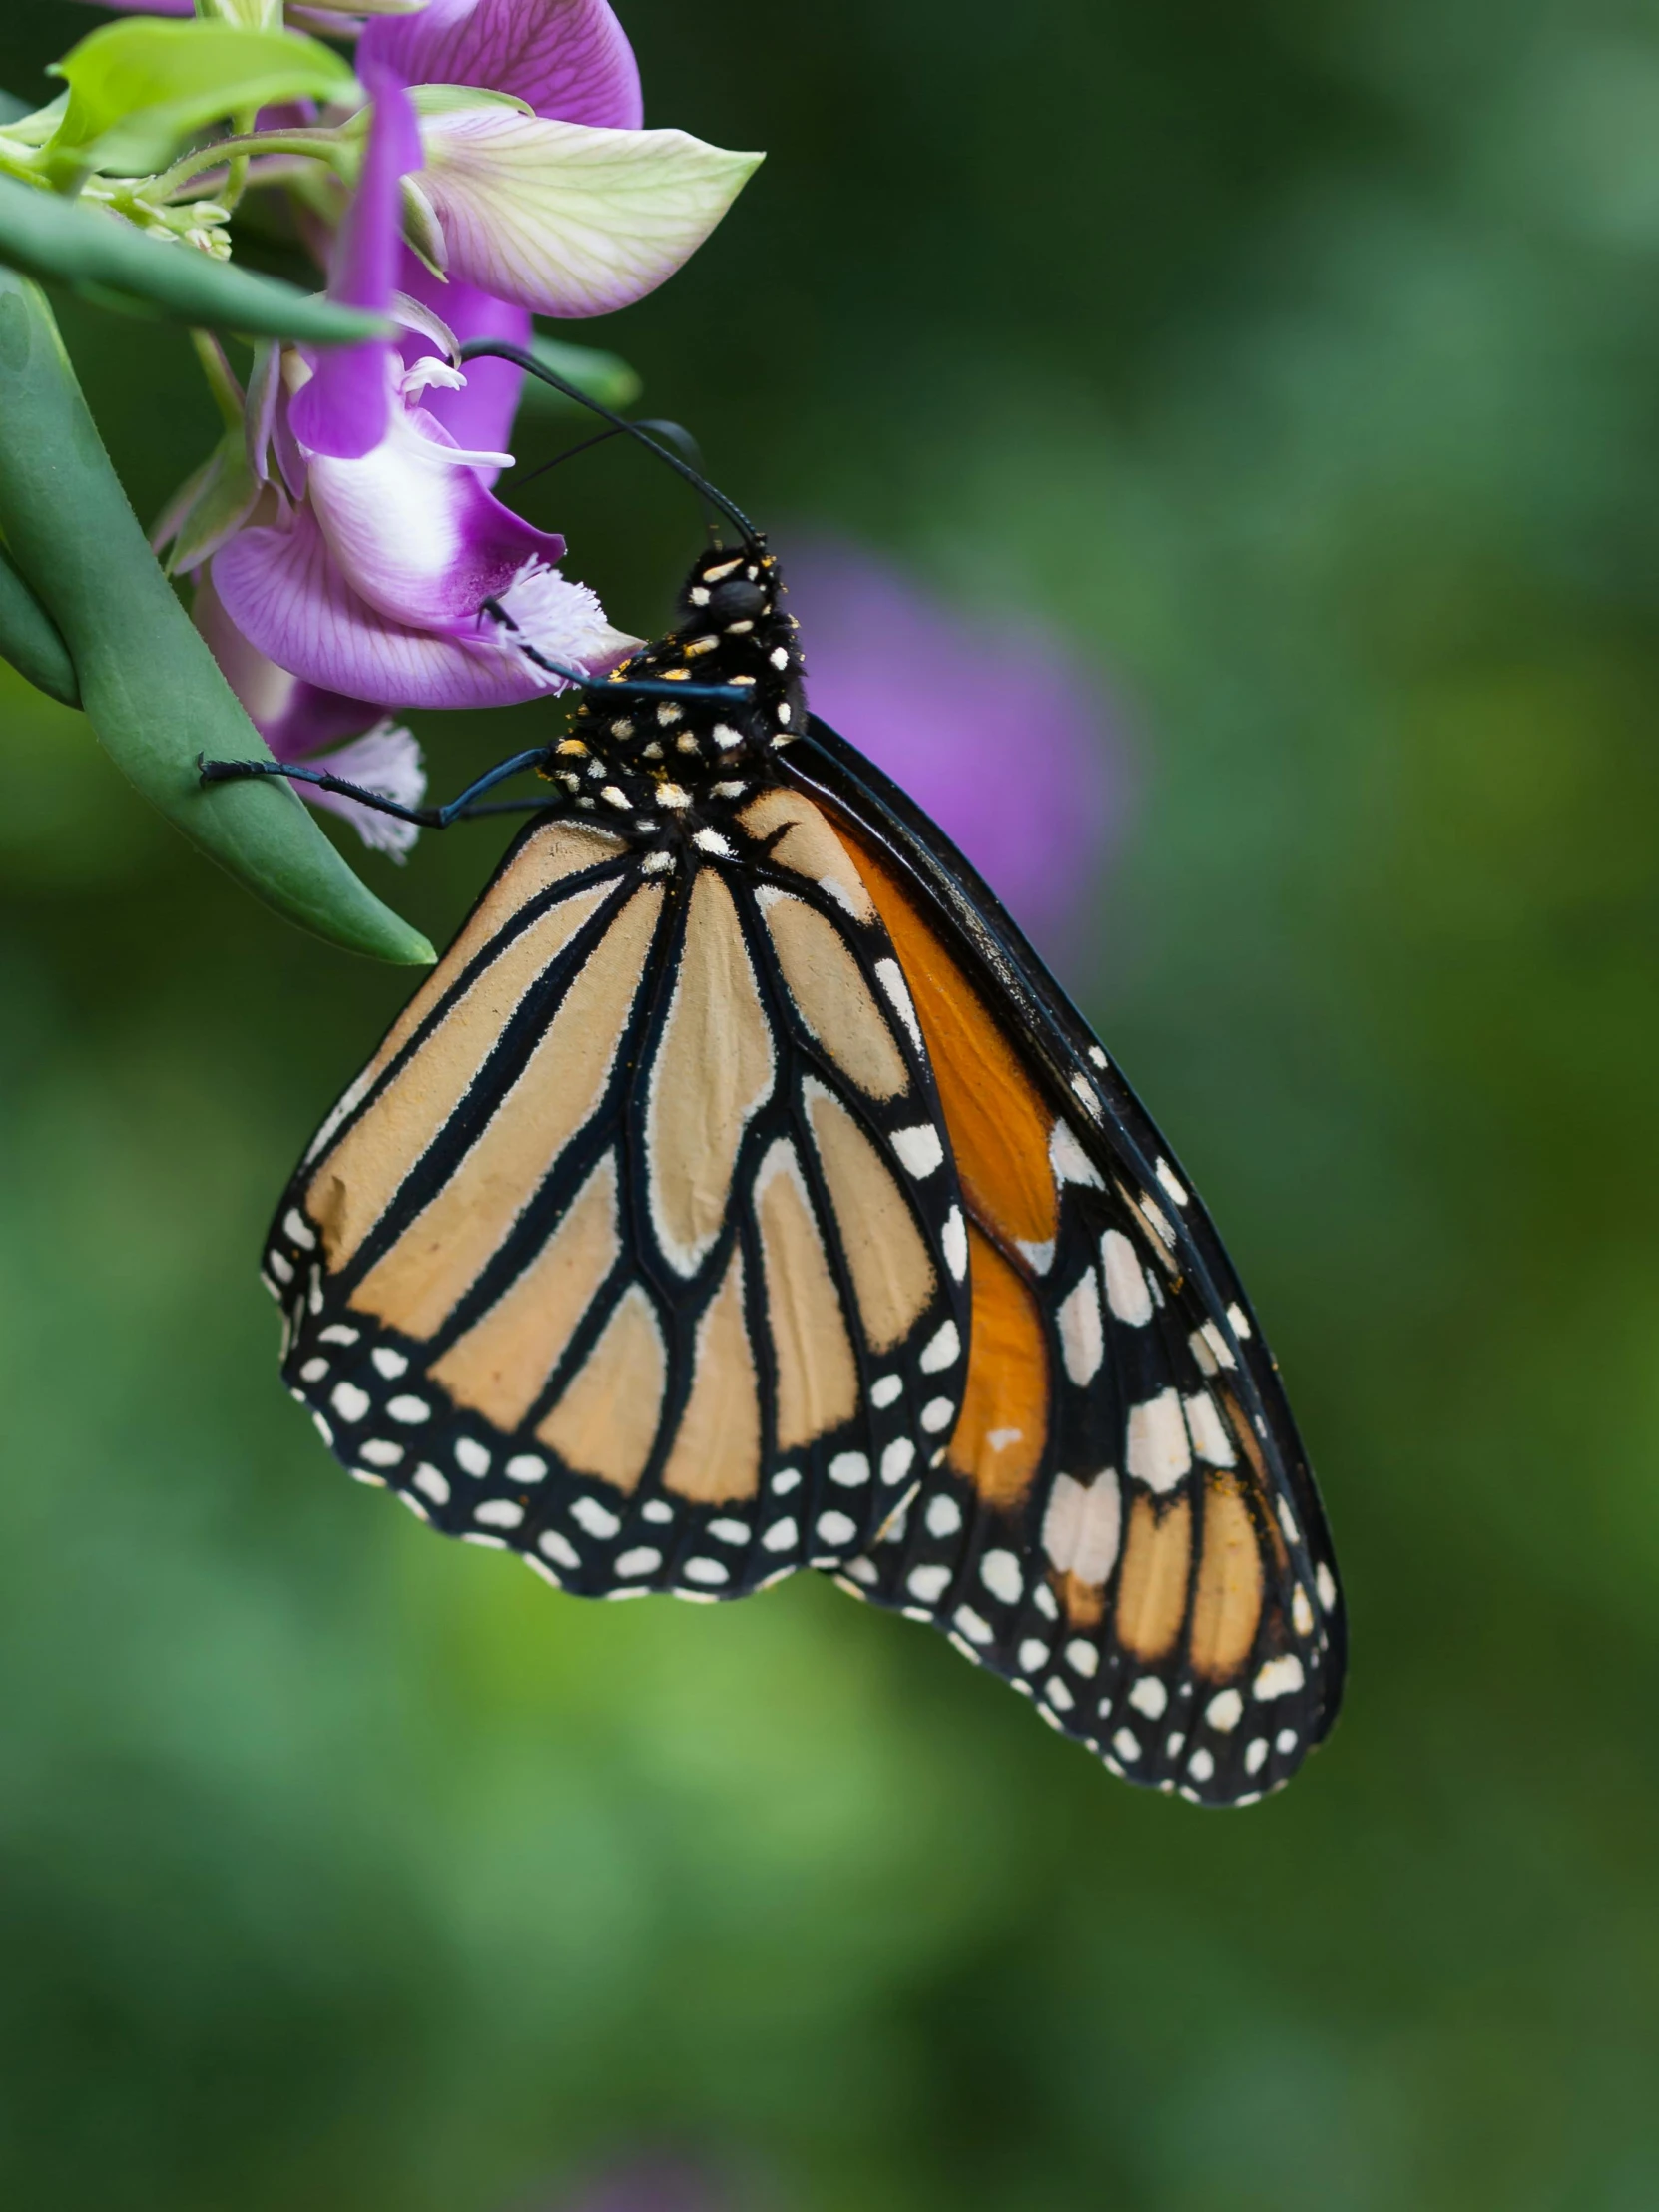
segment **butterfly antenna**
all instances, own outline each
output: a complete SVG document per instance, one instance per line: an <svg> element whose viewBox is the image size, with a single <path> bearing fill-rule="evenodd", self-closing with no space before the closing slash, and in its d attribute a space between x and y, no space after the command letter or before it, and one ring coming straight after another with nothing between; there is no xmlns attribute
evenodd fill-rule
<svg viewBox="0 0 1659 2212"><path fill-rule="evenodd" d="M547 367L525 348L492 339L479 339L463 345L459 351L462 362L481 357L503 358L609 422L615 432L629 434L675 471L736 526L748 545L759 545L761 535L747 517L697 469L651 435L641 425L625 418Z"/></svg>

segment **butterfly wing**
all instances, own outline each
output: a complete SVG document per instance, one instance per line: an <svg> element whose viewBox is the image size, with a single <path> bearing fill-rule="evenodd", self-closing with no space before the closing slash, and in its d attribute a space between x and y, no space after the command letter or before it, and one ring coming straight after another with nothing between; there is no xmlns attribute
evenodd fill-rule
<svg viewBox="0 0 1659 2212"><path fill-rule="evenodd" d="M266 1254L266 1279L288 1311L284 1377L336 1454L360 1479L391 1485L420 1516L473 1542L518 1548L546 1577L579 1594L734 1597L806 1564L833 1564L865 1549L942 1445L959 1405L968 1326L965 1228L931 1075L886 932L845 851L814 805L773 789L751 800L705 854L641 849L582 823L539 816L520 837L453 945L316 1136L280 1205Z"/></svg>
<svg viewBox="0 0 1659 2212"><path fill-rule="evenodd" d="M972 1347L961 1415L942 1461L902 1516L841 1577L850 1591L940 1627L967 1656L1012 1680L1057 1728L1084 1741L1118 1774L1207 1803L1244 1804L1283 1782L1333 1725L1344 1676L1345 1620L1325 1518L1275 1367L1210 1220L1145 1111L988 888L939 830L855 750L817 721L786 756L786 774L834 820L895 941L937 1082L970 1227Z"/></svg>

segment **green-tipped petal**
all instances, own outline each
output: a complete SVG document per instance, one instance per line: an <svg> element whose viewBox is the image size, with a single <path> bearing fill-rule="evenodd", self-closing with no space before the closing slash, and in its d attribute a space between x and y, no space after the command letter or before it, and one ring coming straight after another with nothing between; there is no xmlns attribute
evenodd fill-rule
<svg viewBox="0 0 1659 2212"><path fill-rule="evenodd" d="M492 105L421 113L426 165L419 181L443 228L448 274L541 314L590 317L614 311L651 291L684 263L719 222L763 156L718 149L676 130L622 131L551 121Z"/></svg>
<svg viewBox="0 0 1659 2212"><path fill-rule="evenodd" d="M200 787L197 758L271 759L159 568L100 441L45 300L32 282L0 271L0 529L72 656L84 707L102 743L136 786L211 856L287 918L348 949L404 964L426 964L434 956L426 939L382 904L355 878L289 788L271 780Z"/></svg>

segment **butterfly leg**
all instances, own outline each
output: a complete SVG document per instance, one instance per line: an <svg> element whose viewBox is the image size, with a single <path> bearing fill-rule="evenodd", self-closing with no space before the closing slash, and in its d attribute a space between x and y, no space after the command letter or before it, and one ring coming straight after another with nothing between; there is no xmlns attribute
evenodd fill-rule
<svg viewBox="0 0 1659 2212"><path fill-rule="evenodd" d="M273 777L305 783L352 800L375 811L426 828L441 829L477 810L471 804L496 786L527 769L544 763L548 756L543 746L516 755L486 772L448 804L435 807L411 807L315 768L272 761L198 761L203 784ZM534 802L537 807L553 804L551 800Z"/></svg>

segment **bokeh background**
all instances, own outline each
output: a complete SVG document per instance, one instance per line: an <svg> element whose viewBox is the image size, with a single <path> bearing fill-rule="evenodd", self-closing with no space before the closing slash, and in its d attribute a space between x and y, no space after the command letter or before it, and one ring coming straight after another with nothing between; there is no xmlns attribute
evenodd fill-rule
<svg viewBox="0 0 1659 2212"><path fill-rule="evenodd" d="M253 1275L267 1212L307 1132L407 988L274 922L147 815L73 718L8 681L0 695L0 2188L17 2205L120 2212L533 2212L640 2149L716 2162L744 2203L842 2212L1648 2212L1659 2193L1659 19L1620 0L623 0L654 119L772 156L712 245L658 296L591 332L640 366L648 407L695 425L717 477L779 532L873 550L979 633L1046 626L1110 700L1112 841L1080 916L1045 939L1215 1209L1274 1339L1326 1489L1353 1605L1354 1669L1346 1719L1291 1791L1248 1813L1212 1816L1117 1785L938 1640L807 1578L736 1608L582 1607L344 1481L276 1382L276 1320ZM696 538L696 513L647 460L611 447L530 490L622 621L655 627ZM179 334L67 305L65 330L138 509L152 514L213 433ZM490 863L483 828L366 871L428 929L451 926ZM6 0L0 83L24 95L89 19L61 0ZM424 718L439 788L515 743L519 724ZM524 459L555 451L564 426L526 424Z"/></svg>

